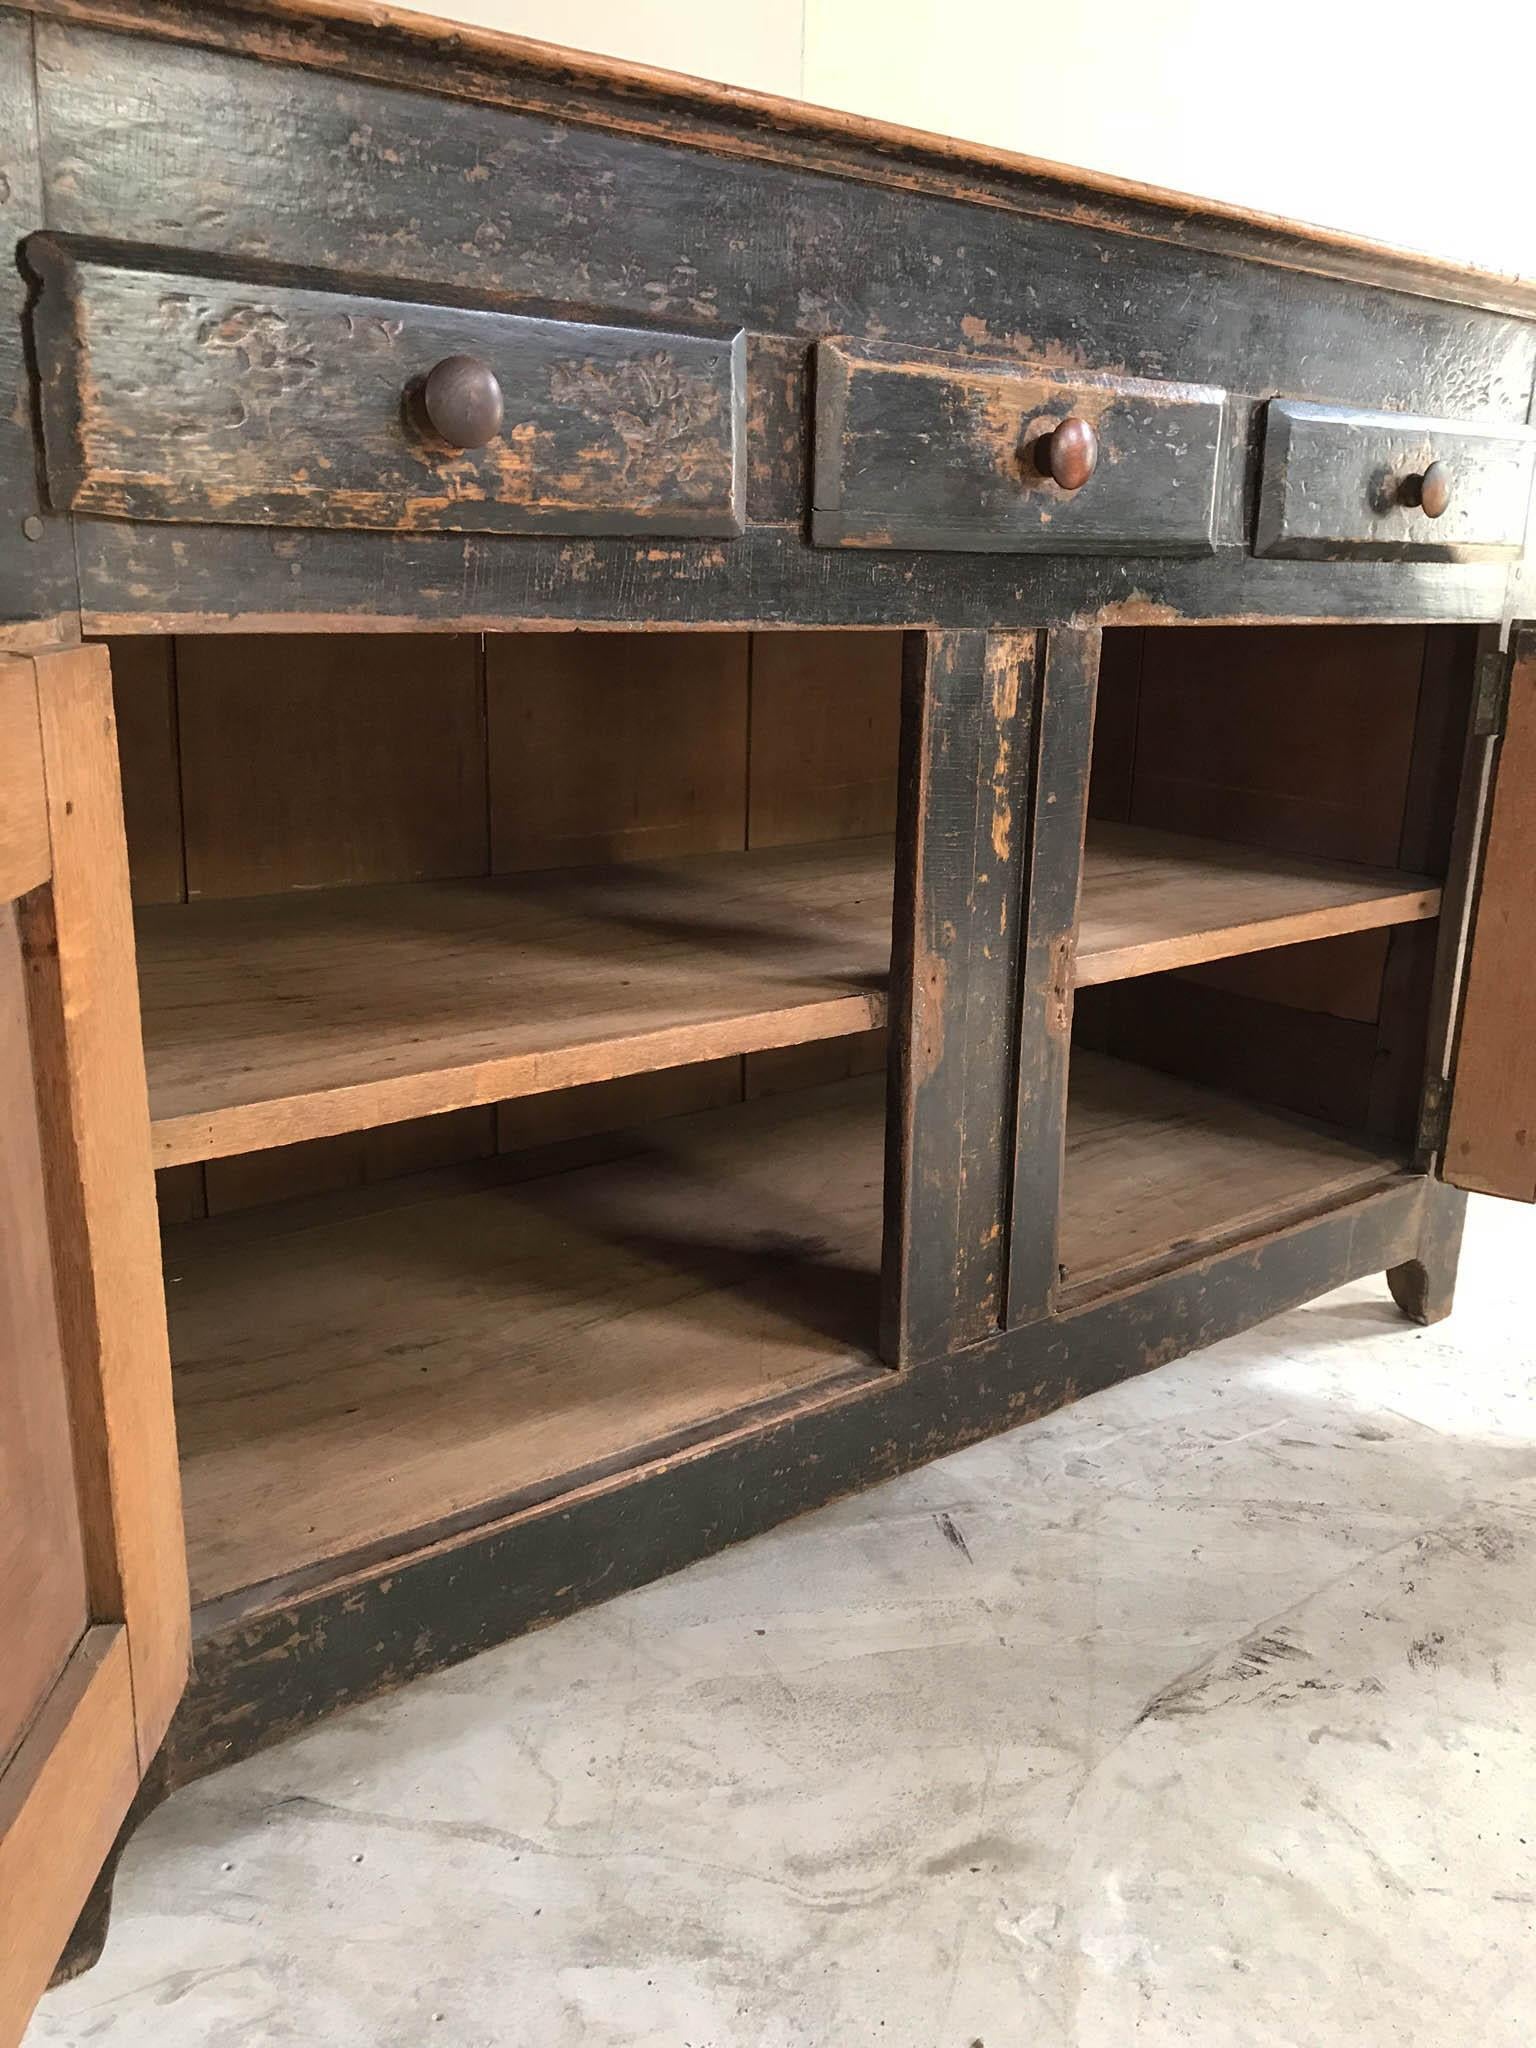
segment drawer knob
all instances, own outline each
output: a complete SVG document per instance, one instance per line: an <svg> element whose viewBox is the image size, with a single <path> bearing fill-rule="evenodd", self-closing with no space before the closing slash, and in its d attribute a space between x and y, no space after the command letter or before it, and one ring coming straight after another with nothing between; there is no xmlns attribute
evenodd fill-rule
<svg viewBox="0 0 1536 2048"><path fill-rule="evenodd" d="M1086 419L1073 415L1065 419L1048 434L1041 437L1037 461L1043 457L1042 467L1065 492L1080 490L1093 475L1097 465L1099 446L1096 431Z"/></svg>
<svg viewBox="0 0 1536 2048"><path fill-rule="evenodd" d="M1439 519L1448 508L1452 493L1452 480L1450 472L1442 462L1434 461L1428 465L1419 481L1418 499L1420 508L1428 518Z"/></svg>
<svg viewBox="0 0 1536 2048"><path fill-rule="evenodd" d="M462 450L478 449L489 443L501 429L504 408L502 391L492 367L481 358L468 354L456 354L440 360L421 382L417 396L418 412L430 433L447 446Z"/></svg>

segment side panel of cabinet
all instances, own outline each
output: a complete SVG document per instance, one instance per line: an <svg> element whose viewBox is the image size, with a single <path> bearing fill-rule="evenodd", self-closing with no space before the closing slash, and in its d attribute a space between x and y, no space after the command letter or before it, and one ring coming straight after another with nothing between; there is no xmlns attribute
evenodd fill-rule
<svg viewBox="0 0 1536 2048"><path fill-rule="evenodd" d="M5 1651L0 1710L0 2048L18 2041L186 1683L189 1617L121 808L107 658L103 650L77 648L34 656L0 656L0 1106L7 1140L0 1192L0 1635Z"/></svg>
<svg viewBox="0 0 1536 2048"><path fill-rule="evenodd" d="M1536 900L1531 883L1536 870L1536 629L1517 632L1508 671L1505 725L1495 767L1482 872L1474 911L1441 1175L1457 1187L1530 1202L1536 1199Z"/></svg>

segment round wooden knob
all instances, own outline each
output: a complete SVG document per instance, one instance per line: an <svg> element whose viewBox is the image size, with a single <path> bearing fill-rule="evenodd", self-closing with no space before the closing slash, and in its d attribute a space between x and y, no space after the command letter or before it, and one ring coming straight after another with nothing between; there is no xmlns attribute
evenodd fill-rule
<svg viewBox="0 0 1536 2048"><path fill-rule="evenodd" d="M1437 520L1448 509L1452 493L1452 480L1450 472L1442 462L1432 461L1424 472L1419 482L1419 506L1426 516Z"/></svg>
<svg viewBox="0 0 1536 2048"><path fill-rule="evenodd" d="M442 359L430 370L419 388L419 408L426 425L438 440L455 449L470 450L486 446L500 431L504 413L503 393L491 365L475 355L459 354Z"/></svg>
<svg viewBox="0 0 1536 2048"><path fill-rule="evenodd" d="M1075 491L1083 487L1095 472L1099 449L1097 431L1084 419L1074 415L1066 418L1048 435L1042 437L1046 468L1053 479L1064 491Z"/></svg>

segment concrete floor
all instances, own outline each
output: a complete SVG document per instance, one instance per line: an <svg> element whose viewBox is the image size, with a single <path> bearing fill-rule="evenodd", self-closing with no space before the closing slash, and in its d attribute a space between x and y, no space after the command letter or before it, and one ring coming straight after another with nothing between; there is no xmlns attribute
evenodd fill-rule
<svg viewBox="0 0 1536 2048"><path fill-rule="evenodd" d="M112 2048L423 2048L791 2048L1016 2048L1272 2048L1526 2048L1536 2033L1536 1341L1530 1310L1536 1227L1527 1211L1475 1206L1456 1317L1425 1333L1402 1322L1376 1279L395 1695L175 1796L141 1831L123 1864L113 1934L99 1969L47 1999L27 2042Z"/></svg>

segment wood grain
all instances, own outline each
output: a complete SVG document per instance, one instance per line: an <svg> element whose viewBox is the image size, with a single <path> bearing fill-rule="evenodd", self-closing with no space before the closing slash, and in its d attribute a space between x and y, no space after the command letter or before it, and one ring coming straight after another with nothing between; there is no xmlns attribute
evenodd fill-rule
<svg viewBox="0 0 1536 2048"><path fill-rule="evenodd" d="M1280 633L1261 628L1236 628L1214 633L1177 628L1146 633L1141 671L1135 778L1129 821L1140 825L1234 841L1278 852L1389 865L1397 863L1424 657L1423 629L1366 625Z"/></svg>
<svg viewBox="0 0 1536 2048"><path fill-rule="evenodd" d="M603 1460L644 1451L671 1432L839 1372L873 1351L881 1221L881 1083L855 1083L855 1100L823 1090L651 1126L619 1162L518 1185L498 1161L365 1194L266 1210L169 1233L167 1256L189 1542L196 1598L204 1601L317 1559L386 1540L407 1549L413 1528Z"/></svg>
<svg viewBox="0 0 1536 2048"><path fill-rule="evenodd" d="M177 653L188 894L193 898L250 896L276 890L483 873L487 867L484 718L476 643L471 638L350 640L326 635L287 639L182 640Z"/></svg>
<svg viewBox="0 0 1536 2048"><path fill-rule="evenodd" d="M1536 634L1527 628L1517 636L1509 669L1506 723L1498 753L1481 878L1476 899L1455 1060L1443 1177L1460 1188L1536 1201L1536 1110L1532 1097L1532 1050L1536 1045L1536 986L1530 946L1531 877L1536 871Z"/></svg>
<svg viewBox="0 0 1536 2048"><path fill-rule="evenodd" d="M176 648L171 638L159 636L123 636L109 646L132 892L134 903L185 902L187 893L185 845L182 812L182 779L176 696Z"/></svg>
<svg viewBox="0 0 1536 2048"><path fill-rule="evenodd" d="M1319 861L1145 829L1097 823L1090 825L1075 981L1080 987L1183 967L1204 961L1432 918L1438 914L1440 889L1432 879L1386 869Z"/></svg>
<svg viewBox="0 0 1536 2048"><path fill-rule="evenodd" d="M199 1213L217 1216L263 1203L375 1184L392 1176L415 1173L487 1156L496 1150L496 1113L489 1105L388 1124L350 1133L214 1158L197 1167L173 1168L169 1172L198 1171L204 1175L204 1207ZM162 1202L162 1220L168 1220Z"/></svg>
<svg viewBox="0 0 1536 2048"><path fill-rule="evenodd" d="M627 1159L527 1184L510 1183L500 1163L173 1231L167 1249L193 1580L201 1602L359 1548L411 1546L411 1533L514 1495L561 1491L561 1480L610 1458L641 1463L670 1432L713 1419L726 1434L732 1409L839 1373L873 1347L881 1229L884 1087L874 1078L671 1121L636 1134ZM1074 1065L1062 1246L1070 1283L1082 1291L1254 1235L1380 1184L1396 1170L1391 1158L1162 1078L1090 1059Z"/></svg>
<svg viewBox="0 0 1536 2048"><path fill-rule="evenodd" d="M1359 1195L1403 1170L1401 1156L1346 1140L1322 1127L1270 1114L1225 1096L1080 1050L1074 1052L1060 1239L1063 1309L1113 1285L1125 1285Z"/></svg>
<svg viewBox="0 0 1536 2048"><path fill-rule="evenodd" d="M0 1781L0 1921L6 1932L0 1947L0 2048L16 2048L139 1785L140 1770L135 1748L133 1684L126 1630L110 1625L90 1629Z"/></svg>
<svg viewBox="0 0 1536 2048"><path fill-rule="evenodd" d="M0 1193L0 1645L0 1771L85 1630L87 1618L85 1577L65 1372L55 1303L25 984L14 905L0 905Z"/></svg>
<svg viewBox="0 0 1536 2048"><path fill-rule="evenodd" d="M497 1148L502 1153L528 1152L575 1141L601 1139L605 1142L590 1149L593 1159L623 1148L625 1131L631 1127L739 1102L743 1095L743 1059L730 1054L720 1058L584 1084L543 1094L502 1099L495 1108Z"/></svg>
<svg viewBox="0 0 1536 2048"><path fill-rule="evenodd" d="M142 909L136 922L156 1165L220 1157L679 1065L863 1034L886 1021L893 851L884 839L515 877ZM1435 913L1436 890L1421 879L1268 855L1124 828L1095 827L1088 851L1075 975L1083 985ZM314 1161L323 1185L375 1179L376 1161Z"/></svg>
<svg viewBox="0 0 1536 2048"><path fill-rule="evenodd" d="M138 1022L129 885L107 655L99 646L34 656L53 858L53 886L24 900L21 912L51 1242L54 1254L61 1340L69 1381L90 1604L94 1618L127 1621L138 1743L146 1761L158 1744L187 1675L190 1624L150 1149L145 1070Z"/></svg>
<svg viewBox="0 0 1536 2048"><path fill-rule="evenodd" d="M687 853L739 849L745 844L744 800L747 775L747 635L594 635L492 636L486 646L492 872L620 860L657 860Z"/></svg>
<svg viewBox="0 0 1536 2048"><path fill-rule="evenodd" d="M754 848L886 834L894 831L901 699L901 637L899 633L794 632L753 634L751 648L747 845Z"/></svg>
<svg viewBox="0 0 1536 2048"><path fill-rule="evenodd" d="M884 1021L890 938L890 842L851 841L826 847L388 889L358 889L141 911L138 929L156 1164L167 1165L772 1046L863 1031Z"/></svg>
<svg viewBox="0 0 1536 2048"><path fill-rule="evenodd" d="M40 732L32 668L27 660L0 655L0 902L9 903L45 882L52 871Z"/></svg>

